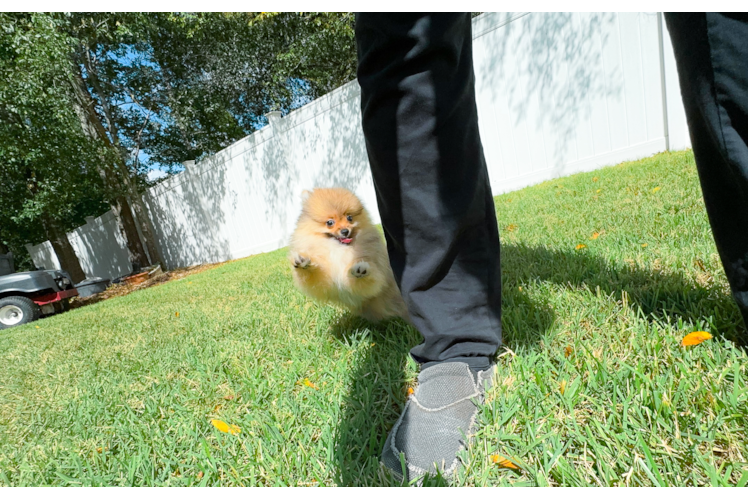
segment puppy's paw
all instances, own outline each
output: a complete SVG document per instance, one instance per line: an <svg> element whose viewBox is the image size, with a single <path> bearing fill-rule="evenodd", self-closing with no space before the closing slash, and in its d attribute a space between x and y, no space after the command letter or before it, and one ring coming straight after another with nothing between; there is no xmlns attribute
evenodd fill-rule
<svg viewBox="0 0 748 500"><path fill-rule="evenodd" d="M355 264L351 267L350 272L352 276L358 278L362 278L370 275L370 264L362 261Z"/></svg>
<svg viewBox="0 0 748 500"><path fill-rule="evenodd" d="M296 254L293 258L292 262L295 268L306 269L311 265L311 261L308 257L300 255L301 254Z"/></svg>

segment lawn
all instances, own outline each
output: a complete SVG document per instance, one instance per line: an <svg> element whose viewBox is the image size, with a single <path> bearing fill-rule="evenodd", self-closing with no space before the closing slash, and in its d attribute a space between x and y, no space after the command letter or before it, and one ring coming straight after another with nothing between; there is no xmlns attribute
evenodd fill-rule
<svg viewBox="0 0 748 500"><path fill-rule="evenodd" d="M406 354L420 336L400 321L376 327L332 307L310 302L293 288L284 249L228 263L198 274L0 333L0 483L11 485L398 485L377 466L381 449L415 379L416 367ZM502 242L504 347L498 355L496 381L479 415L482 428L464 458L467 464L449 485L745 485L748 481L748 357L733 341L744 333L739 314L731 299L707 221L691 152L671 153L548 182L495 198ZM693 347L681 347L681 338L696 329L710 331L715 338ZM221 432L210 423L213 418L239 427L238 434ZM511 460L519 470L493 463L496 454ZM428 484L446 483L439 477Z"/></svg>

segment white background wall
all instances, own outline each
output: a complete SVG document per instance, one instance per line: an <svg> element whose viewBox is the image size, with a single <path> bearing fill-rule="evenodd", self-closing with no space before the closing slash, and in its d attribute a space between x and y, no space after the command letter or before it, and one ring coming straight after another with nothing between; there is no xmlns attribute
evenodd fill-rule
<svg viewBox="0 0 748 500"><path fill-rule="evenodd" d="M488 13L473 19L473 48L480 130L494 195L557 177L647 156L657 152L690 146L670 42L659 13L586 14ZM379 220L361 126L359 86L354 81L281 118L271 118L270 125L148 190L145 196L167 268L229 260L286 246L300 209L300 191L318 186L344 186L359 194L375 220ZM81 228L73 233L74 246L88 276L115 277L130 271L127 252L115 224L102 221L101 229ZM37 246L31 255L41 263L50 247Z"/></svg>
<svg viewBox="0 0 748 500"><path fill-rule="evenodd" d="M113 212L109 211L97 218L89 217L86 224L67 234L68 238L78 258L86 277L102 277L111 279L131 273L132 269L126 244L126 240L119 228ZM31 255L37 268L52 269L60 269L60 263L49 240L37 245L27 245L27 249Z"/></svg>

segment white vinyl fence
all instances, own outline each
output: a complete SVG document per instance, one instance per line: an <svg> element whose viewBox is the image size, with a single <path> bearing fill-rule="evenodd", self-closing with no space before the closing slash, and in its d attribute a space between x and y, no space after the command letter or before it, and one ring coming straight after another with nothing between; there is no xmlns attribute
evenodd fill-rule
<svg viewBox="0 0 748 500"><path fill-rule="evenodd" d="M660 13L583 14L571 13L537 14L488 13L473 19L473 50L480 129L494 195L557 177L647 156L668 149L682 149L690 146L671 45ZM276 249L286 245L300 210L300 192L316 186L344 186L356 192L378 222L377 208L361 127L359 86L355 80L281 118L271 114L269 125L195 165L188 162L185 171L150 188L145 196L166 268L229 260ZM131 272L126 249L115 223L104 222L105 214L96 230L88 224L70 234L86 275L112 278ZM50 261L51 246L44 244L29 248L36 265Z"/></svg>
<svg viewBox="0 0 748 500"><path fill-rule="evenodd" d="M87 223L68 234L69 241L79 259L82 268L87 278L94 277L115 278L129 274L132 270L126 245L126 240L119 228L118 222L111 210L99 217L87 217ZM36 267L47 269L60 269L59 261L49 240L37 245L26 245Z"/></svg>

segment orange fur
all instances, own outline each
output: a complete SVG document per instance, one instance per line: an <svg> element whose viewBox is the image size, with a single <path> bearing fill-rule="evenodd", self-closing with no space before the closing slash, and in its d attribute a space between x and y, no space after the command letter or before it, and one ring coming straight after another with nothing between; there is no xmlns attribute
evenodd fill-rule
<svg viewBox="0 0 748 500"><path fill-rule="evenodd" d="M408 318L407 311L393 276L383 239L371 222L370 217L358 198L349 190L341 188L317 188L310 192L306 192L302 210L290 242L289 259L292 265L295 284L305 294L317 300L338 303L358 315L371 321L379 321L393 317ZM351 243L343 243L346 239L346 229Z"/></svg>

